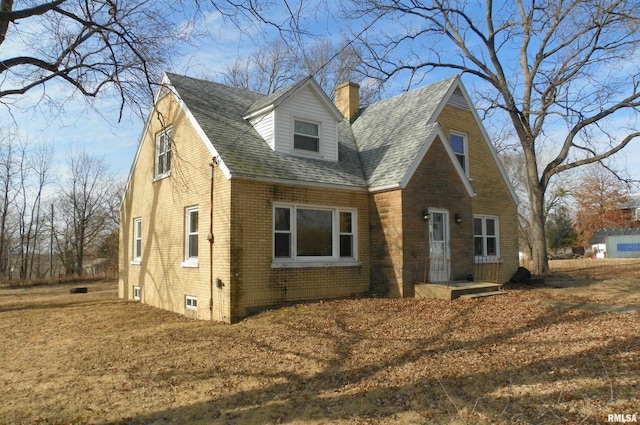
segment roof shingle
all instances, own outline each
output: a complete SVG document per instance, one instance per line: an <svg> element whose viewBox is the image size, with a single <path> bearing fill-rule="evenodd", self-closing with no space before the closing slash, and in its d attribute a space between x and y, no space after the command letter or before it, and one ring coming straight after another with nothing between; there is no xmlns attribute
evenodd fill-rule
<svg viewBox="0 0 640 425"><path fill-rule="evenodd" d="M455 77L376 103L364 109L352 125L346 119L338 125L338 162L280 154L272 150L243 116L250 115L284 98L307 80L307 78L275 94L269 96L204 80L167 73L169 81L219 154L232 176L237 177L295 181L303 183L333 185L360 189L399 184L405 176L436 124L434 115L454 81Z"/></svg>

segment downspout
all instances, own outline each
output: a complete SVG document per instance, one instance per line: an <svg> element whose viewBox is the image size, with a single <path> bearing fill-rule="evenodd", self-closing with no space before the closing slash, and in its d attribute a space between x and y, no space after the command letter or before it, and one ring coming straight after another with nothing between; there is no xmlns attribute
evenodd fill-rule
<svg viewBox="0 0 640 425"><path fill-rule="evenodd" d="M214 157L209 165L211 173L210 178L210 200L209 223L209 232L207 236L207 240L209 241L209 256L210 278L210 301L209 305L210 313L210 320L213 321L213 297L214 289L213 266L213 246L214 242L213 231L214 186L215 165L217 164L217 159Z"/></svg>

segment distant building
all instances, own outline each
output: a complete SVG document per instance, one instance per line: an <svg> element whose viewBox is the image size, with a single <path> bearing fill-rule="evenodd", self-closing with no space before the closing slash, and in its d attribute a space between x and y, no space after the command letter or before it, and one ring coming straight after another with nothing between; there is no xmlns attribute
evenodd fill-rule
<svg viewBox="0 0 640 425"><path fill-rule="evenodd" d="M629 198L629 202L623 209L629 212L630 217L631 221L631 227L640 227L640 195L636 196L632 196Z"/></svg>
<svg viewBox="0 0 640 425"><path fill-rule="evenodd" d="M640 258L640 228L629 228L625 229L603 229L596 231L590 242L591 247L595 258Z"/></svg>

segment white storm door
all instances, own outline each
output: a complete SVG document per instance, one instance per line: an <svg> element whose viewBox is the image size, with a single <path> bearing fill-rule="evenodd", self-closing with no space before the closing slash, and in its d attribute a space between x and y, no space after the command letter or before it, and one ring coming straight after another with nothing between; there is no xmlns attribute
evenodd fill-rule
<svg viewBox="0 0 640 425"><path fill-rule="evenodd" d="M429 222L430 230L430 255L429 282L448 282L450 274L449 241L449 230L448 226L449 220L449 215L447 210L430 210L430 218Z"/></svg>

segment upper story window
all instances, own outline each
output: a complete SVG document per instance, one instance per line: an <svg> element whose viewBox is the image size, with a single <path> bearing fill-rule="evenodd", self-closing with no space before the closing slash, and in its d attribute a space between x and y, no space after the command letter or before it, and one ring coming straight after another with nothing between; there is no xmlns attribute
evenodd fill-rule
<svg viewBox="0 0 640 425"><path fill-rule="evenodd" d="M132 263L139 264L141 260L142 250L142 218L135 218L133 222L133 256Z"/></svg>
<svg viewBox="0 0 640 425"><path fill-rule="evenodd" d="M468 148L467 137L464 133L450 132L450 143L451 147L455 154L455 155L466 174L468 174Z"/></svg>
<svg viewBox="0 0 640 425"><path fill-rule="evenodd" d="M310 122L298 120L294 120L294 149L311 152L319 152L320 143L319 132L319 124Z"/></svg>
<svg viewBox="0 0 640 425"><path fill-rule="evenodd" d="M156 137L155 174L156 178L168 176L171 168L171 140L172 130L171 128L167 128L157 134Z"/></svg>
<svg viewBox="0 0 640 425"><path fill-rule="evenodd" d="M282 205L274 207L274 250L273 255L275 261L287 260L304 262L318 261L355 260L357 235L356 230L356 211L335 208Z"/></svg>
<svg viewBox="0 0 640 425"><path fill-rule="evenodd" d="M476 215L474 218L474 255L477 257L499 257L499 221L497 216L488 216Z"/></svg>

